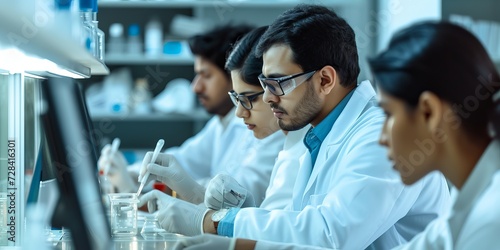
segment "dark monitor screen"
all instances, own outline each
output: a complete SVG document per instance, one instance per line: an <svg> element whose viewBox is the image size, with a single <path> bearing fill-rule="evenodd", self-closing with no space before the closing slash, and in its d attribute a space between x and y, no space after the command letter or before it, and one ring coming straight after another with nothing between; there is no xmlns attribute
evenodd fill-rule
<svg viewBox="0 0 500 250"><path fill-rule="evenodd" d="M75 249L108 249L111 245L111 234L109 222L106 215L98 182L97 161L94 142L86 108L82 96L81 88L74 80L67 78L50 78L42 82L43 97L47 107L42 115L42 122L50 158L49 167L53 175L57 180L60 193L60 200L56 207L52 220L52 226L69 228Z"/></svg>

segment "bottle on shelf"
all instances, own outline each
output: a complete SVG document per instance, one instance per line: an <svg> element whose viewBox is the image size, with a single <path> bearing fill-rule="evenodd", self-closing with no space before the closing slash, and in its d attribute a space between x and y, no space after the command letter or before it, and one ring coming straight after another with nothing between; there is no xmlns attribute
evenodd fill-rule
<svg viewBox="0 0 500 250"><path fill-rule="evenodd" d="M53 20L58 20L59 23L64 24L59 26L61 33L67 34L73 39L81 43L82 37L82 32L81 28L82 24L80 10L80 5L78 1L68 0L62 0L60 1L53 1L54 12L54 16ZM51 6L46 0L45 2Z"/></svg>
<svg viewBox="0 0 500 250"><path fill-rule="evenodd" d="M145 52L146 56L159 56L162 54L163 32L163 27L161 23L158 18L153 18L146 24L145 33Z"/></svg>
<svg viewBox="0 0 500 250"><path fill-rule="evenodd" d="M152 102L151 104L152 95L149 89L148 83L146 78L138 78L135 83L135 85L131 98L132 98L131 103L132 103L134 112L138 114L147 114L151 113L152 109Z"/></svg>
<svg viewBox="0 0 500 250"><path fill-rule="evenodd" d="M137 55L139 55L143 53L142 44L142 40L140 36L140 28L138 24L131 24L129 27L128 32L127 49L127 53Z"/></svg>
<svg viewBox="0 0 500 250"><path fill-rule="evenodd" d="M92 22L93 20L92 15L93 17L93 9L91 0L80 0L79 3L80 16L82 25L83 25L81 37L81 42L90 54L95 55L96 42L97 38L97 33L96 28Z"/></svg>
<svg viewBox="0 0 500 250"><path fill-rule="evenodd" d="M107 53L112 54L121 54L125 52L125 41L123 33L124 31L123 25L120 23L114 23L110 25L109 32L109 37L107 45Z"/></svg>
<svg viewBox="0 0 500 250"><path fill-rule="evenodd" d="M97 0L92 0L92 13L93 11L92 18L92 22L95 27L96 33L95 49L95 53L94 53L96 58L101 61L104 61L104 53L105 35L103 31L98 27L98 22L97 18L98 6Z"/></svg>
<svg viewBox="0 0 500 250"><path fill-rule="evenodd" d="M104 61L105 49L104 50L105 38L105 34L101 29L97 28L97 49L96 47L97 53L97 59L98 59L102 62ZM96 28L97 26L97 20L96 22Z"/></svg>

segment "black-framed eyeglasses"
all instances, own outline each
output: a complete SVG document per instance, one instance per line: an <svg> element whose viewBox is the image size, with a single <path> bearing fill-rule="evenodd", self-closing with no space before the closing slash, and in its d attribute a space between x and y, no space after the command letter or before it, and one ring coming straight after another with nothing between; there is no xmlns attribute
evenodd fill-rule
<svg viewBox="0 0 500 250"><path fill-rule="evenodd" d="M264 91L249 95L246 95L238 94L234 91L232 90L228 92L228 93L234 105L236 106L240 103L245 109L250 110L253 108L253 101L260 95L264 94Z"/></svg>
<svg viewBox="0 0 500 250"><path fill-rule="evenodd" d="M312 70L314 71L300 73L282 77L276 78L266 78L261 74L258 78L264 90L268 89L272 94L278 96L282 96L287 94L291 92L298 86L312 77L317 70Z"/></svg>

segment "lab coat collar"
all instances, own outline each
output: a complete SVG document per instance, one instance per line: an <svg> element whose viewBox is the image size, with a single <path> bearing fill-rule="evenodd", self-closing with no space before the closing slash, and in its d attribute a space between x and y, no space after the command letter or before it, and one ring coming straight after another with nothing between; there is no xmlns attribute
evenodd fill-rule
<svg viewBox="0 0 500 250"><path fill-rule="evenodd" d="M346 106L331 129L323 143L326 144L321 146L318 156L328 154L326 153L332 145L336 145L340 143L341 140L345 138L346 134L354 125L361 114L368 108L374 106L368 104L376 94L370 82L368 81L363 81L358 85ZM305 180L305 183L298 181L299 190L303 190L302 204L305 204L312 190L311 189L316 181L318 174L320 173L321 167L313 167L311 161L311 155L307 152L301 163L300 175L309 176L309 179ZM318 158L315 164L318 165L324 164L325 160L324 158ZM293 205L297 207L298 203Z"/></svg>
<svg viewBox="0 0 500 250"><path fill-rule="evenodd" d="M230 122L235 120L239 120L240 119L235 119L235 117L237 118L235 114L236 110L236 107L233 107L224 117L220 118L219 119L223 129L224 131L227 128Z"/></svg>
<svg viewBox="0 0 500 250"><path fill-rule="evenodd" d="M365 80L358 85L349 101L333 126L331 131L334 131L335 135L329 142L329 144L338 144L339 142L351 128L356 121L359 116L363 113L368 104L373 98L376 94L369 80ZM332 135L332 132L328 133Z"/></svg>
<svg viewBox="0 0 500 250"><path fill-rule="evenodd" d="M285 142L284 146L284 150L290 149L292 147L301 140L302 142L307 132L311 129L311 125L309 124L303 128L299 130L294 131L290 131L287 133Z"/></svg>
<svg viewBox="0 0 500 250"><path fill-rule="evenodd" d="M450 228L452 235L453 242L455 243L462 227L466 220L469 213L486 188L491 184L491 179L496 172L500 170L500 142L497 140L493 140L488 146L476 165L460 191L454 190L454 195L456 195L456 199L452 209L452 213L450 217Z"/></svg>

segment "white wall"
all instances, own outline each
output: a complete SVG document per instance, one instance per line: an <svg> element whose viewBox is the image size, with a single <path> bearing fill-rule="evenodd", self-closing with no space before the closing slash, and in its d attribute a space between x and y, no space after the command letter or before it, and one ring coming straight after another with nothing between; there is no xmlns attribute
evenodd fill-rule
<svg viewBox="0 0 500 250"><path fill-rule="evenodd" d="M390 39L393 34L400 29L418 21L427 20L441 20L441 0L379 0L377 8L377 23L379 28L376 52L383 50L387 46Z"/></svg>

